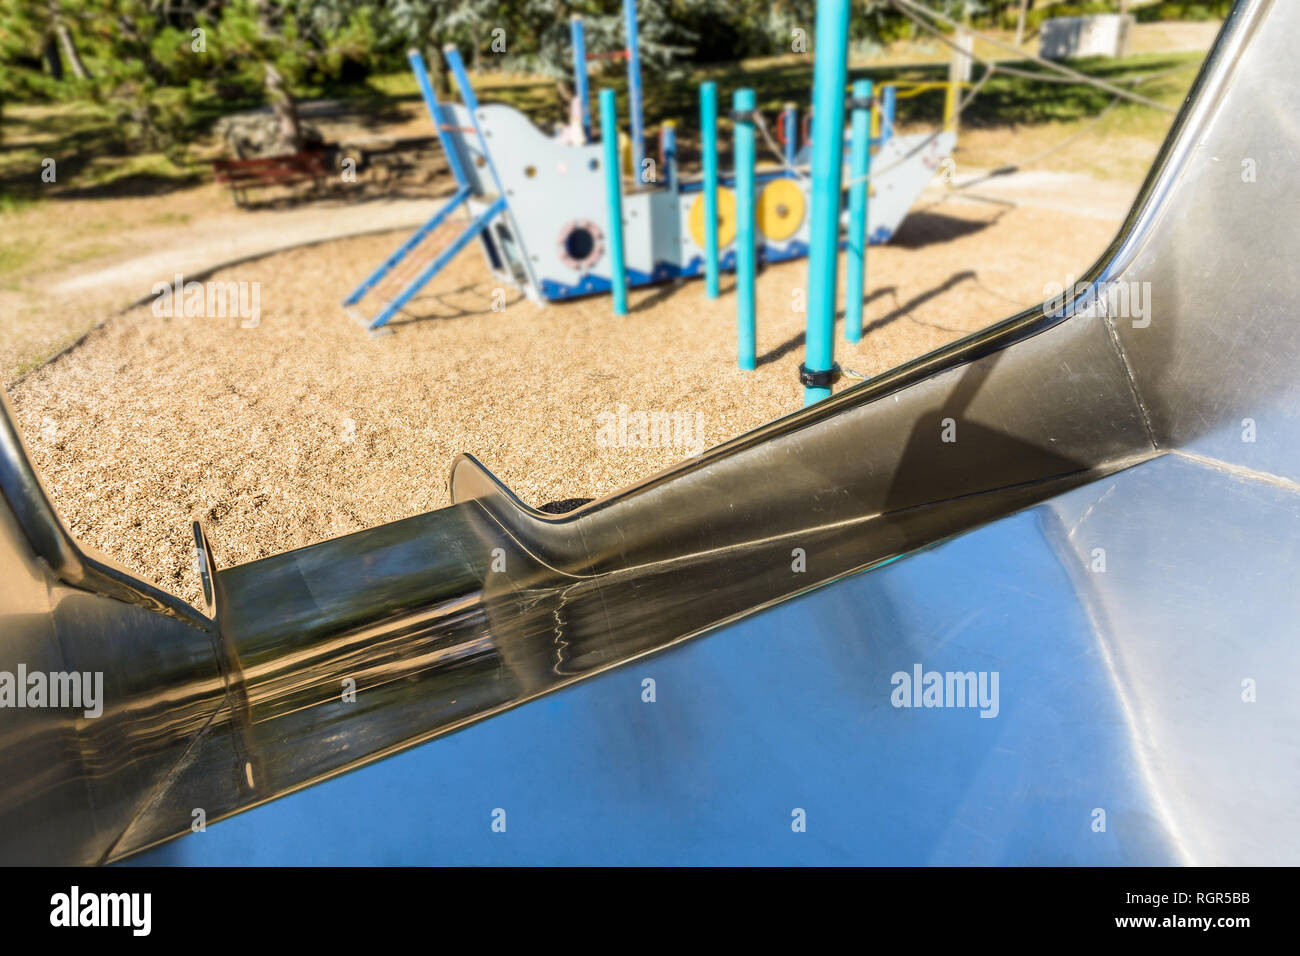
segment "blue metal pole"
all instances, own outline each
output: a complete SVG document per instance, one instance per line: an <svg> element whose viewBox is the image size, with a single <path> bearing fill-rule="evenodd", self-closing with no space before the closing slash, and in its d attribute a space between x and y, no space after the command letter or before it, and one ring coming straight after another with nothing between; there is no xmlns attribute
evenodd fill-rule
<svg viewBox="0 0 1300 956"><path fill-rule="evenodd" d="M615 93L611 90L606 89L599 92L599 101L608 213L610 270L614 311L617 315L627 315L627 283L624 265L624 248L620 174L619 170L616 108Z"/></svg>
<svg viewBox="0 0 1300 956"><path fill-rule="evenodd" d="M455 44L446 44L443 49L444 57L455 80L465 108L471 113L471 120L477 125L478 102L463 61Z"/></svg>
<svg viewBox="0 0 1300 956"><path fill-rule="evenodd" d="M588 140L591 136L591 120L589 106L589 97L587 63L584 26L580 16L574 15L571 19L571 38L573 50L575 85L575 95L580 99L583 131Z"/></svg>
<svg viewBox="0 0 1300 956"><path fill-rule="evenodd" d="M627 57L628 89L631 126L631 140L633 156L633 175L638 184L643 182L644 137L643 126L641 73L640 65L636 7L636 0L623 0L627 43L626 51Z"/></svg>
<svg viewBox="0 0 1300 956"><path fill-rule="evenodd" d="M888 86L883 90L881 103L882 119L881 139L882 145L894 136L894 126L896 111L896 100L897 88L893 86Z"/></svg>
<svg viewBox="0 0 1300 956"><path fill-rule="evenodd" d="M738 364L743 371L756 369L755 290L756 253L755 238L755 125L753 117L756 101L754 90L740 89L733 94L734 122L734 151L737 216L736 244Z"/></svg>
<svg viewBox="0 0 1300 956"><path fill-rule="evenodd" d="M458 50L454 44L446 44L444 48L444 56L459 88L463 104L469 116L481 154L490 173L498 195L505 203L504 210L508 225L518 243L522 246L522 233L514 217L514 213L485 136L479 118L479 104ZM528 287L541 299L540 287L533 269L532 259L524 247L519 260L527 280Z"/></svg>
<svg viewBox="0 0 1300 956"><path fill-rule="evenodd" d="M719 284L718 213L717 205L718 179L716 130L717 102L716 83L704 82L700 88L704 215L705 219L705 257L706 291L708 299L717 299L720 293Z"/></svg>
<svg viewBox="0 0 1300 956"><path fill-rule="evenodd" d="M816 118L812 132L810 240L805 360L805 407L831 396L830 377L834 370L834 334L843 157L844 101L846 83L850 0L819 0L815 25L816 58L814 80L813 110Z"/></svg>
<svg viewBox="0 0 1300 956"><path fill-rule="evenodd" d="M450 169L459 186L463 188L469 188L470 184L461 163L460 158L446 134L444 116L429 78L425 61L418 50L412 49L408 53L408 60L415 75L441 144L447 157Z"/></svg>
<svg viewBox="0 0 1300 956"><path fill-rule="evenodd" d="M794 166L798 145L798 130L797 107L792 103L787 103L784 108L783 115L783 130L785 141L785 160L788 166Z"/></svg>
<svg viewBox="0 0 1300 956"><path fill-rule="evenodd" d="M677 186L677 169L675 123L667 120L662 128L662 148L664 169L663 174L668 190L675 190Z"/></svg>
<svg viewBox="0 0 1300 956"><path fill-rule="evenodd" d="M855 343L862 338L866 274L866 255L868 239L868 183L866 178L869 174L873 84L870 80L859 80L853 84L852 95L850 169L849 234L846 259L847 277L845 332L848 340Z"/></svg>

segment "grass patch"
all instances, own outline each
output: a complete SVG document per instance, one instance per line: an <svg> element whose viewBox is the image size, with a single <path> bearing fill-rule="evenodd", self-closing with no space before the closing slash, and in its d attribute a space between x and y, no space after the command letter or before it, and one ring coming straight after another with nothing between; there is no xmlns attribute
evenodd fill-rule
<svg viewBox="0 0 1300 956"><path fill-rule="evenodd" d="M4 194L0 194L0 215L15 215L26 212L32 208L40 201L38 197L32 197Z"/></svg>
<svg viewBox="0 0 1300 956"><path fill-rule="evenodd" d="M17 212L42 199L144 194L169 191L196 181L195 168L183 159L155 151L139 151L132 148L119 127L101 111L86 103L48 104L18 104L5 106L0 153L0 191L12 205L0 211ZM46 182L41 178L46 158L54 160L54 182Z"/></svg>
<svg viewBox="0 0 1300 956"><path fill-rule="evenodd" d="M14 278L23 271L40 256L43 250L41 243L27 240L7 240L0 243L0 277L9 280Z"/></svg>
<svg viewBox="0 0 1300 956"><path fill-rule="evenodd" d="M150 217L144 221L144 225L171 226L184 226L189 224L193 220L193 216L188 213L167 212L156 215Z"/></svg>
<svg viewBox="0 0 1300 956"><path fill-rule="evenodd" d="M122 132L99 111L86 104L20 105L9 107L4 115L4 149L0 149L0 192L6 196L0 211L17 211L42 198L162 194L194 183L207 175L197 165L159 152L135 153L122 140ZM691 163L697 142L698 85L707 78L718 83L724 107L737 87L753 87L761 110L772 119L786 101L806 105L811 99L811 57L785 56L696 70L676 80L655 82L646 88L645 115L648 134L652 137L665 120L676 119L683 160ZM971 129L1066 124L1091 119L1110 104L1111 94L1087 85L1049 83L1008 75L995 75L963 115L963 126ZM1071 62L1072 68L1120 86L1147 75L1163 74L1136 87L1143 95L1176 108L1189 87L1202 53L1139 54L1119 61L1101 58ZM475 87L485 98L514 105L545 130L568 119L555 82L538 76L487 73L474 76ZM419 101L419 89L410 71L371 75L366 81L303 91L304 97L322 95L379 108ZM1121 104L1106 118L1108 132L1160 140L1169 126L1170 115L1132 104ZM946 63L902 65L877 65L849 70L852 79L869 78L878 83L945 79ZM935 125L942 117L943 94L936 92L898 101L898 125ZM259 104L224 100L196 103L188 125L197 136L223 114ZM626 78L621 70L609 69L592 76L592 86L614 89L624 123L628 113ZM41 160L47 156L57 161L58 183L40 183ZM1030 61L1020 61L1016 68L1040 73ZM729 138L724 108L724 142Z"/></svg>
<svg viewBox="0 0 1300 956"><path fill-rule="evenodd" d="M64 245L52 246L43 238L29 236L25 240L0 242L0 285L7 289L21 291L20 280L32 275L71 266L101 258L122 251L121 243L110 241L82 242L75 245ZM102 223L97 231L106 232L111 228L120 228L120 224Z"/></svg>

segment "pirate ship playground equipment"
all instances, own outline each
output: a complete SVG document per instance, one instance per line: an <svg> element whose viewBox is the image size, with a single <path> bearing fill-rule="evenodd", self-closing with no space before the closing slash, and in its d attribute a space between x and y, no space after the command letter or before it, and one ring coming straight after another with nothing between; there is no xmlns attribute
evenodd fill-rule
<svg viewBox="0 0 1300 956"><path fill-rule="evenodd" d="M493 275L538 303L612 291L616 313L626 312L626 288L707 275L709 294L716 297L718 270L740 269L739 284L752 288L753 266L805 257L810 250L811 208L819 187L809 139L819 124L799 121L795 106L787 105L780 116L781 164L755 170L754 129L770 139L750 93L738 96L735 127L739 160L730 176L718 174L716 91L708 82L701 87L702 176L679 176L673 124L661 130L659 163L645 157L639 54L634 0L624 0L627 48L610 54L588 54L581 19L572 19L576 104L570 124L554 136L545 134L517 109L501 103L479 103L457 49L449 46L444 54L462 102L439 103L420 53L408 55L457 185L447 203L344 300L347 311L373 331L381 328L469 243L478 240ZM883 89L870 161L879 172L870 182L870 202L845 203L836 188L837 221L854 232L850 211L862 220L857 230L871 243L888 242L916 198L954 148L956 134L948 128L931 135L894 135L892 121L896 85ZM627 60L630 133L625 151L619 148L611 90L597 142L592 142L586 60L613 56ZM842 103L818 104L817 115L831 115L844 162ZM457 214L465 225L449 244L439 229ZM365 311L360 305L371 298L379 303Z"/></svg>

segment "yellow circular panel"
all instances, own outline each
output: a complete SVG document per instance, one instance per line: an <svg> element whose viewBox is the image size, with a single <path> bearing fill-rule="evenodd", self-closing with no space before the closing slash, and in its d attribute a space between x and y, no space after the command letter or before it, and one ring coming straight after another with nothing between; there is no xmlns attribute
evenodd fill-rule
<svg viewBox="0 0 1300 956"><path fill-rule="evenodd" d="M764 187L759 196L756 212L757 227L765 238L775 241L784 241L793 236L803 224L806 205L804 193L793 179L778 179L770 182Z"/></svg>
<svg viewBox="0 0 1300 956"><path fill-rule="evenodd" d="M718 240L719 248L727 246L734 240L736 229L736 204L734 194L726 187L719 187L717 194ZM706 245L705 228L704 195L698 195L689 212L688 227L692 238L698 247L702 248Z"/></svg>

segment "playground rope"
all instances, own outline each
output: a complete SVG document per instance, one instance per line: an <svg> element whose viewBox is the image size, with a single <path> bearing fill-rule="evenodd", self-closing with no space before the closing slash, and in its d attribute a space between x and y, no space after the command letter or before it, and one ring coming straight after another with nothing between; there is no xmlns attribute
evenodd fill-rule
<svg viewBox="0 0 1300 956"><path fill-rule="evenodd" d="M862 182L870 183L873 177L882 176L905 163L930 145L944 130L943 126L926 137L901 157L883 168L869 172L866 176L852 179L842 184L842 191ZM755 110L754 121L768 147L777 158L781 166L799 179L806 180L810 178L804 168L798 167L789 162L771 134L761 112ZM1002 67L981 61L986 68L986 72L954 109L954 119L958 118L997 70ZM891 133L894 127L890 124Z"/></svg>
<svg viewBox="0 0 1300 956"><path fill-rule="evenodd" d="M963 190L1000 176L1009 175L1034 164L1066 148L1092 132L1102 121L1121 101L1119 97L1115 97L1092 121L1079 131L1049 148L1020 161L1003 165L972 181L952 187L956 190Z"/></svg>
<svg viewBox="0 0 1300 956"><path fill-rule="evenodd" d="M1093 131L1120 102L1125 100L1171 113L1177 110L1143 96L1024 51L967 28L973 36L1062 74L1058 76L1025 70L978 56L973 51L965 51L952 42L940 31L914 14L911 9L918 9L953 27L961 25L941 14L908 0L889 0L905 17L949 47L986 67L985 74L956 107L953 118L958 119L995 72L1040 82L1089 85L1113 94L1111 102L1085 127L1058 144L1018 162L1007 164L974 181L954 188L964 189L997 176L1006 175L1038 162L1068 147ZM805 168L796 166L788 161L760 112L754 111L754 121L768 148L783 168L800 180L810 179ZM944 131L940 128L929 135L894 163L842 184L845 191L860 182L870 183L873 177L885 175L925 149ZM1171 68L1127 80L1131 86L1140 85L1161 77L1199 66L1199 64L1181 64ZM894 131L893 124L886 119L891 136Z"/></svg>
<svg viewBox="0 0 1300 956"><path fill-rule="evenodd" d="M753 116L755 124L764 139L767 146L777 158L781 165L799 179L805 180L809 179L807 173L787 160L783 151L773 137L760 111L755 110Z"/></svg>
<svg viewBox="0 0 1300 956"><path fill-rule="evenodd" d="M878 170L873 169L867 175L849 180L841 188L846 190L855 185L862 182L870 183L873 177L882 176L903 164L912 157L925 149L946 130L947 126L941 126L922 140L905 154L894 162ZM984 62L987 71L955 108L952 119L956 121L979 93L984 86L1001 67L990 62Z"/></svg>
<svg viewBox="0 0 1300 956"><path fill-rule="evenodd" d="M1005 164L972 181L953 187L956 190L962 190L997 177L1011 174L1040 161L1063 150L1091 133L1122 100L1121 96L1115 96L1088 124L1074 134L1048 148L1017 162ZM1132 85L1136 86L1170 74L1179 72L1192 68L1199 68L1200 63L1180 64L1175 67L1129 80ZM1006 65L1000 65L999 69L1004 72L1010 72Z"/></svg>
<svg viewBox="0 0 1300 956"><path fill-rule="evenodd" d="M1140 105L1170 113L1177 113L1174 108L1044 58L969 28L943 14L910 0L890 0L891 4L909 20L962 55L989 66L994 62L958 46L934 26L916 14L921 13L954 29L962 29L991 46L1013 53L1020 59L1028 59L1040 66L1058 73L1069 80L1043 76L1007 67L1006 72L1048 82L1073 82L1089 85Z"/></svg>
<svg viewBox="0 0 1300 956"><path fill-rule="evenodd" d="M1172 113L1176 111L1118 87L1099 81L1100 88L1114 92L1112 100L1082 129L1058 143L1025 159L999 167L980 178L953 188L964 189L996 177L1013 173L1059 152L1091 133L1121 101L1128 100L1160 108ZM1047 82L1072 83L1077 82L1069 77L1054 77L1015 68L1005 64L972 56L989 70L956 108L954 118L959 117L995 71L1034 80ZM1138 86L1172 74L1199 67L1200 63L1178 64L1167 69L1126 80L1131 86ZM883 175L923 149L940 134L942 129L933 133L901 159L879 171L874 170L865 179L870 182L871 175ZM947 45L959 49L940 33L922 22L917 21L919 25L933 33ZM860 180L854 180L844 185L846 189ZM1039 61L1054 67L1049 61Z"/></svg>

